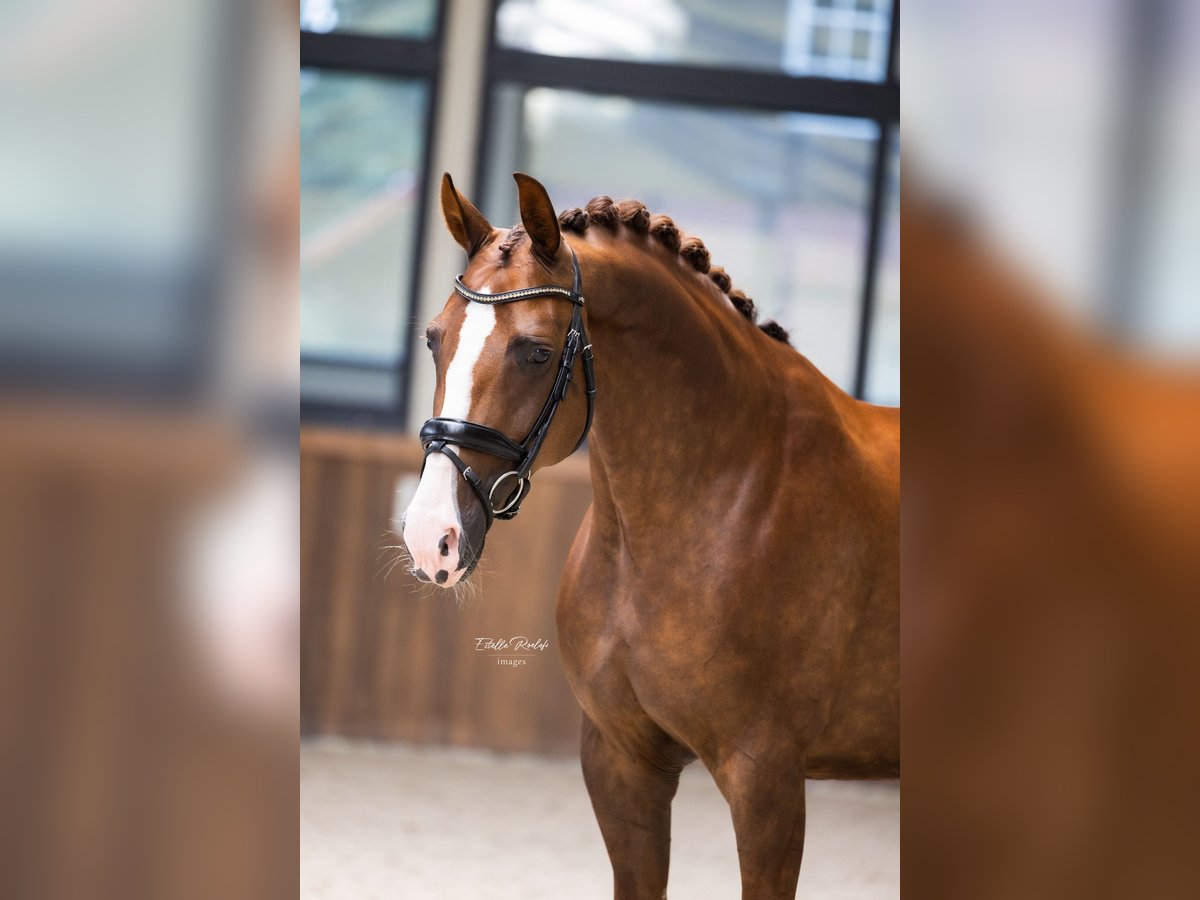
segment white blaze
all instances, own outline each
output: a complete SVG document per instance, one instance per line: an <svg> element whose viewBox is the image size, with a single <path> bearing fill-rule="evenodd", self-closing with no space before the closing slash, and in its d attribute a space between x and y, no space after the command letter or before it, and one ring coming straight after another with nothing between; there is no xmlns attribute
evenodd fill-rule
<svg viewBox="0 0 1200 900"><path fill-rule="evenodd" d="M495 325L495 308L491 305L469 302L459 334L458 346L447 370L442 416L469 420L474 367Z"/></svg>
<svg viewBox="0 0 1200 900"><path fill-rule="evenodd" d="M433 453L428 456L423 474L405 518L404 539L416 565L432 579L437 569L449 569L449 585L458 579L458 558L440 558L439 543L449 528L457 528L461 534L461 519L457 505L457 482L461 475L442 453ZM495 325L495 310L493 306L468 302L460 329L458 342L454 355L447 367L441 416L470 420L471 404L475 366Z"/></svg>

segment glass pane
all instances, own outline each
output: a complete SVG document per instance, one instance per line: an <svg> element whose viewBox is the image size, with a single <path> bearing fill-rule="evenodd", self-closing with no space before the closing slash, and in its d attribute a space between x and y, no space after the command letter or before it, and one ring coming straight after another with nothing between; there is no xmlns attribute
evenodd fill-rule
<svg viewBox="0 0 1200 900"><path fill-rule="evenodd" d="M301 72L301 356L360 367L397 366L402 355L416 232L427 105L427 87L423 82L310 70Z"/></svg>
<svg viewBox="0 0 1200 900"><path fill-rule="evenodd" d="M301 29L319 33L339 31L421 38L431 37L435 29L438 0L301 0Z"/></svg>
<svg viewBox="0 0 1200 900"><path fill-rule="evenodd" d="M885 200L886 214L881 235L880 254L876 279L875 308L871 333L871 345L868 352L866 398L872 402L899 406L901 387L900 354L901 350L900 289L900 199L899 195L900 161L899 141L892 136L888 194Z"/></svg>
<svg viewBox="0 0 1200 900"><path fill-rule="evenodd" d="M803 115L717 110L590 95L545 88L504 87L497 92L485 211L498 223L518 220L511 171L526 171L543 181L559 209L582 204L596 194L642 199L652 212L670 214L682 229L705 240L715 264L727 268L735 284L754 298L763 318L777 318L792 334L792 343L842 387L853 387L871 163L878 129L874 122Z"/></svg>
<svg viewBox="0 0 1200 900"><path fill-rule="evenodd" d="M811 75L878 81L885 77L892 0L746 0L736 3L717 0L502 0L497 13L497 40L502 46L551 55L773 70L795 75Z"/></svg>
<svg viewBox="0 0 1200 900"><path fill-rule="evenodd" d="M1200 35L1200 4L1177 4L1173 37L1165 49L1161 90L1151 134L1146 140L1150 149L1143 162L1146 187L1144 222L1140 235L1126 250L1134 277L1133 296L1116 298L1131 305L1139 335L1148 345L1184 360L1195 359L1200 347L1200 269L1196 262L1200 221L1200 172L1195 163L1200 157L1200 121L1194 112L1200 108L1200 56L1195 53L1195 36Z"/></svg>

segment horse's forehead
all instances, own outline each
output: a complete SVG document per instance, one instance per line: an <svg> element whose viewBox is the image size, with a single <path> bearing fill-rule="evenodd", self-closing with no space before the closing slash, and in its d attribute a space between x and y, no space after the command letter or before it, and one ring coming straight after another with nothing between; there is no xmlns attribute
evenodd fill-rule
<svg viewBox="0 0 1200 900"><path fill-rule="evenodd" d="M561 323L560 307L566 305L554 298L546 297L532 297L516 302L495 304L492 331L497 338L510 336L520 331L554 329ZM454 294L448 301L438 319L438 323L447 335L456 335L461 329L466 319L468 308L474 303ZM497 287L490 284L481 284L476 290L494 294L532 285L528 283L509 287Z"/></svg>
<svg viewBox="0 0 1200 900"><path fill-rule="evenodd" d="M481 255L469 263L463 279L468 286L483 293L496 294L550 283L551 279L534 261L522 255L502 256ZM491 341L499 341L521 331L536 330L554 330L569 317L569 312L563 314L561 300L549 297L534 297L515 302L498 304L493 307L495 312ZM472 302L456 294L452 294L438 319L440 327L449 335L457 335L465 320L467 310Z"/></svg>
<svg viewBox="0 0 1200 900"><path fill-rule="evenodd" d="M499 293L547 283L550 279L546 270L533 255L526 243L508 252L501 252L493 245L469 261L463 277L468 285L478 290L488 287L491 293Z"/></svg>

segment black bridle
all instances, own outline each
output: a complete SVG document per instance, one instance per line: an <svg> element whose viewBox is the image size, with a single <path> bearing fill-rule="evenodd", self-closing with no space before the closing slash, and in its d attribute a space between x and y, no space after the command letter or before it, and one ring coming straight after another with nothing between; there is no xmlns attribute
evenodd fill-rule
<svg viewBox="0 0 1200 900"><path fill-rule="evenodd" d="M582 444L591 427L596 393L592 350L587 338L582 315L584 301L578 258L572 249L573 285L571 289L550 285L535 286L496 294L481 293L468 288L459 276L455 279L454 290L468 301L491 305L508 303L539 297L560 297L573 303L573 311L553 387L534 425L524 440L518 443L496 429L461 419L436 417L427 420L420 430L420 438L427 460L430 453L438 452L448 457L480 499L489 529L494 519L513 519L530 489L530 471L546 437L559 406L566 397L576 358L582 360L587 400L587 416L583 430L572 452ZM451 445L477 450L512 462L515 468L500 475L487 491L478 474L452 449ZM502 497L498 505L495 499L499 486L511 478L516 489Z"/></svg>

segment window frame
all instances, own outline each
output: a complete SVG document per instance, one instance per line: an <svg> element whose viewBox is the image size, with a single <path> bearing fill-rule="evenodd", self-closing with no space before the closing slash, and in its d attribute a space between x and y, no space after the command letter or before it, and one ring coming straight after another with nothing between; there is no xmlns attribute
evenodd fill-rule
<svg viewBox="0 0 1200 900"><path fill-rule="evenodd" d="M301 379L305 368L331 367L344 371L391 372L397 386L395 403L388 407L305 399L301 388L300 415L302 423L314 422L361 427L405 428L409 411L413 339L426 235L425 224L430 198L428 189L439 89L442 50L445 39L447 8L451 0L439 0L432 30L427 39L362 33L352 31L320 33L300 30L300 68L421 81L428 95L422 131L423 140L419 170L419 186L415 213L417 225L411 248L397 248L398 253L411 251L413 259L406 285L402 283L395 302L404 306L407 314L402 315L401 356L397 366L300 351Z"/></svg>

